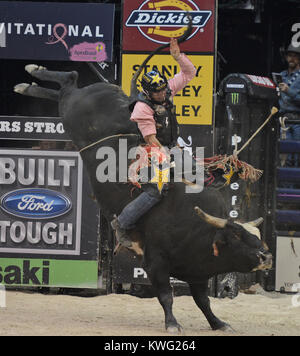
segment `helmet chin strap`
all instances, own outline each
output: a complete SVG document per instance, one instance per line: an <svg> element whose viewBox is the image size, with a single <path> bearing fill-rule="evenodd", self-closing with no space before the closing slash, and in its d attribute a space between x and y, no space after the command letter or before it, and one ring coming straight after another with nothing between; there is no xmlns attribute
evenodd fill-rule
<svg viewBox="0 0 300 356"><path fill-rule="evenodd" d="M152 97L151 98L151 93L153 93L142 88L142 92L146 95L149 100L154 101Z"/></svg>
<svg viewBox="0 0 300 356"><path fill-rule="evenodd" d="M148 96L151 101L155 104L160 104L160 105L164 103L166 100L166 96L163 101L158 101L153 99L153 97L151 97L151 92L149 96Z"/></svg>
<svg viewBox="0 0 300 356"><path fill-rule="evenodd" d="M172 93L171 92L169 87L167 85L167 90L165 98L163 101L157 101L152 98L151 93L152 93L154 92L150 92L146 90L145 91L142 87L142 91L147 97L147 98L155 104L161 105L162 104L166 102L167 100L168 94Z"/></svg>
<svg viewBox="0 0 300 356"><path fill-rule="evenodd" d="M146 90L145 91L142 87L142 92L150 99L151 99L150 94L150 92Z"/></svg>

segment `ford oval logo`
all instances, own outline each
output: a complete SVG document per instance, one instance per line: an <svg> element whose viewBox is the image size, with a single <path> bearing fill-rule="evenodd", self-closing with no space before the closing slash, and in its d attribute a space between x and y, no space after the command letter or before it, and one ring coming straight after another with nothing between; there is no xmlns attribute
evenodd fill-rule
<svg viewBox="0 0 300 356"><path fill-rule="evenodd" d="M32 219L46 219L60 216L70 211L72 207L71 201L66 197L60 193L52 190L35 188L31 188L27 189L22 189L13 191L6 194L1 198L1 207L5 212L18 217Z"/></svg>

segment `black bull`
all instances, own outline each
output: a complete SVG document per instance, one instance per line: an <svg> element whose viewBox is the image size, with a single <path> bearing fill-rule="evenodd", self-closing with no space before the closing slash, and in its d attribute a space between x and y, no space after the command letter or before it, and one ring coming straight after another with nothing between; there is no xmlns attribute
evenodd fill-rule
<svg viewBox="0 0 300 356"><path fill-rule="evenodd" d="M212 313L207 293L208 287L208 279L215 275L230 272L249 272L255 269L265 269L270 267L272 258L266 247L255 235L259 230L252 226L252 232L248 232L245 225L241 225L213 216L222 217L226 216L222 194L213 188L205 188L200 194L186 194L184 183L176 183L167 196L138 222L136 232L132 238L140 244L144 253L144 267L165 313L165 325L168 332L180 331L181 327L177 322L172 312L173 297L170 282L170 276L186 281L190 287L193 298L207 319L212 329L225 329L230 327ZM101 146L110 146L118 153L120 137L109 137L113 135L136 133L136 125L129 120L130 113L128 109L129 99L118 86L105 83L100 83L77 89L77 72L55 72L30 64L26 69L33 77L43 80L58 82L61 87L60 91L49 90L36 85L20 84L15 87L16 92L26 95L55 100L59 102L60 113L64 121L64 126L74 143L80 150L105 137L105 140L81 152L82 158L89 174L94 193L105 216L110 221L114 214L119 214L123 208L131 199L129 185L122 183L105 182L100 184L97 180L96 172L99 162L96 157L97 151ZM128 136L128 147L136 144L136 136ZM218 257L213 248L214 242L218 250ZM199 205L206 213L194 208ZM257 225L257 221L250 224Z"/></svg>

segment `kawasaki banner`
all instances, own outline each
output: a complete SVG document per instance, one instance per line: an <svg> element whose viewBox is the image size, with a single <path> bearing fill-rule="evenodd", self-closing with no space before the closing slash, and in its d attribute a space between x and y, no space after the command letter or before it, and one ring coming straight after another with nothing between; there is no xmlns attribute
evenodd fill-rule
<svg viewBox="0 0 300 356"><path fill-rule="evenodd" d="M96 204L90 197L91 193L87 178L83 175L83 167L81 158L77 152L21 150L0 150L0 283L22 285L47 285L97 288L98 274L98 210Z"/></svg>
<svg viewBox="0 0 300 356"><path fill-rule="evenodd" d="M97 261L85 261L63 260L45 259L7 258L0 258L0 284L19 286L49 286L56 287L89 288L97 288L98 274L98 265Z"/></svg>
<svg viewBox="0 0 300 356"><path fill-rule="evenodd" d="M114 22L114 4L92 4L56 3L0 1L0 58L23 59L80 61L93 62L112 61L113 36Z"/></svg>

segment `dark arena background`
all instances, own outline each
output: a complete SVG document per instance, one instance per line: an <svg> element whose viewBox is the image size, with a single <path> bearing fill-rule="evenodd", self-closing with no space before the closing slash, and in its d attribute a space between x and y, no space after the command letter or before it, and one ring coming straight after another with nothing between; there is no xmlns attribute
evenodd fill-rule
<svg viewBox="0 0 300 356"><path fill-rule="evenodd" d="M150 314L148 327L139 333L143 320L136 320L136 326L126 329L124 320L119 332L114 329L118 322L111 320L103 298L96 308L91 299L111 297L107 308L116 308L116 313L122 313L121 303L128 303L127 315L129 319L134 307L136 296L153 315L161 312L151 305L154 292L143 268L141 259L124 248L114 255L115 241L108 222L95 202L89 180L78 153L63 129L57 103L16 94L13 87L19 83L32 83L32 77L24 70L25 66L33 63L56 71L75 71L79 73L78 86L82 87L102 81L120 85L127 94L132 72L159 43L152 42L150 47L140 39L134 45L124 25L130 6L142 5L148 1L125 0L91 1L46 1L50 3L70 5L115 4L111 23L112 40L104 43L112 48L110 61L80 61L42 57L39 48L30 48L31 57L26 55L26 47L15 50L13 56L2 51L3 44L0 36L0 169L1 192L0 227L0 314L9 315L9 297L15 305L16 313L22 309L22 302L30 303L40 291L50 300L54 293L58 298L78 296L95 298L84 299L81 307L76 299L70 310L75 313L66 317L71 325L63 324L60 333L71 334L154 336L166 334L156 332L156 320ZM183 44L182 50L190 57L201 75L197 83L190 86L178 100L176 107L181 129L181 139L187 147L205 147L205 157L221 154L231 155L237 146L238 150L267 118L273 106L278 106L278 92L274 74L286 69L285 51L293 38L300 45L300 0L197 0L191 1L199 10L204 2L212 4L214 11L203 34L209 37L210 48L198 33L191 40L193 45ZM291 316L299 311L300 267L300 168L286 168L282 162L284 154L300 152L300 141L289 145L280 136L279 117L277 113L239 155L239 159L264 172L257 183L233 182L223 190L229 218L250 221L262 216L264 220L260 227L262 237L273 254L273 269L244 274L232 273L215 276L209 280L209 294L220 314L224 306L239 309L246 315L249 295L255 294L258 308L266 303L266 320L252 319L260 325L247 328L241 327L248 319L237 319L236 324L242 334L299 335L300 322ZM58 179L57 193L71 197L72 212L49 221L54 231L50 238L28 239L28 229L42 229L42 237L48 230L46 219L28 222L28 218L10 214L1 206L10 192L30 187L48 190L41 182ZM189 288L184 282L174 279L171 284L183 314L193 315L194 311L185 304L190 295ZM32 158L38 171L30 183L30 171L24 168L23 179L9 180L7 166L13 167L28 163ZM154 58L155 65L161 66L170 77L176 69L169 62L169 53L165 51ZM70 322L84 317L78 314L80 308L85 309L92 321L90 332L81 325L73 330ZM268 312L276 320L277 308L288 312L279 314L278 325L274 322L274 330L266 327ZM0 334L27 334L17 327ZM191 317L186 333L193 336L194 322ZM202 334L212 335L203 319ZM19 22L18 18L0 18L0 22ZM6 291L6 310L1 298L3 287ZM22 0L32 7L43 2ZM17 292L28 291L35 292L18 298ZM22 228L27 230L27 239L21 240ZM58 89L58 85L48 82L47 88ZM45 330L33 329L32 333L47 334ZM57 305L63 308L63 299L57 299ZM93 315L94 311L102 315L97 321ZM288 319L291 323L285 331L284 324ZM10 2L0 1L0 9ZM70 162L70 166L62 165L62 160ZM25 129L21 132L17 129L24 124ZM101 328L97 331L98 321L102 322ZM143 39L142 26L138 35ZM230 318L225 312L222 319ZM49 310L56 313L52 305ZM189 0L178 1L186 4Z"/></svg>

